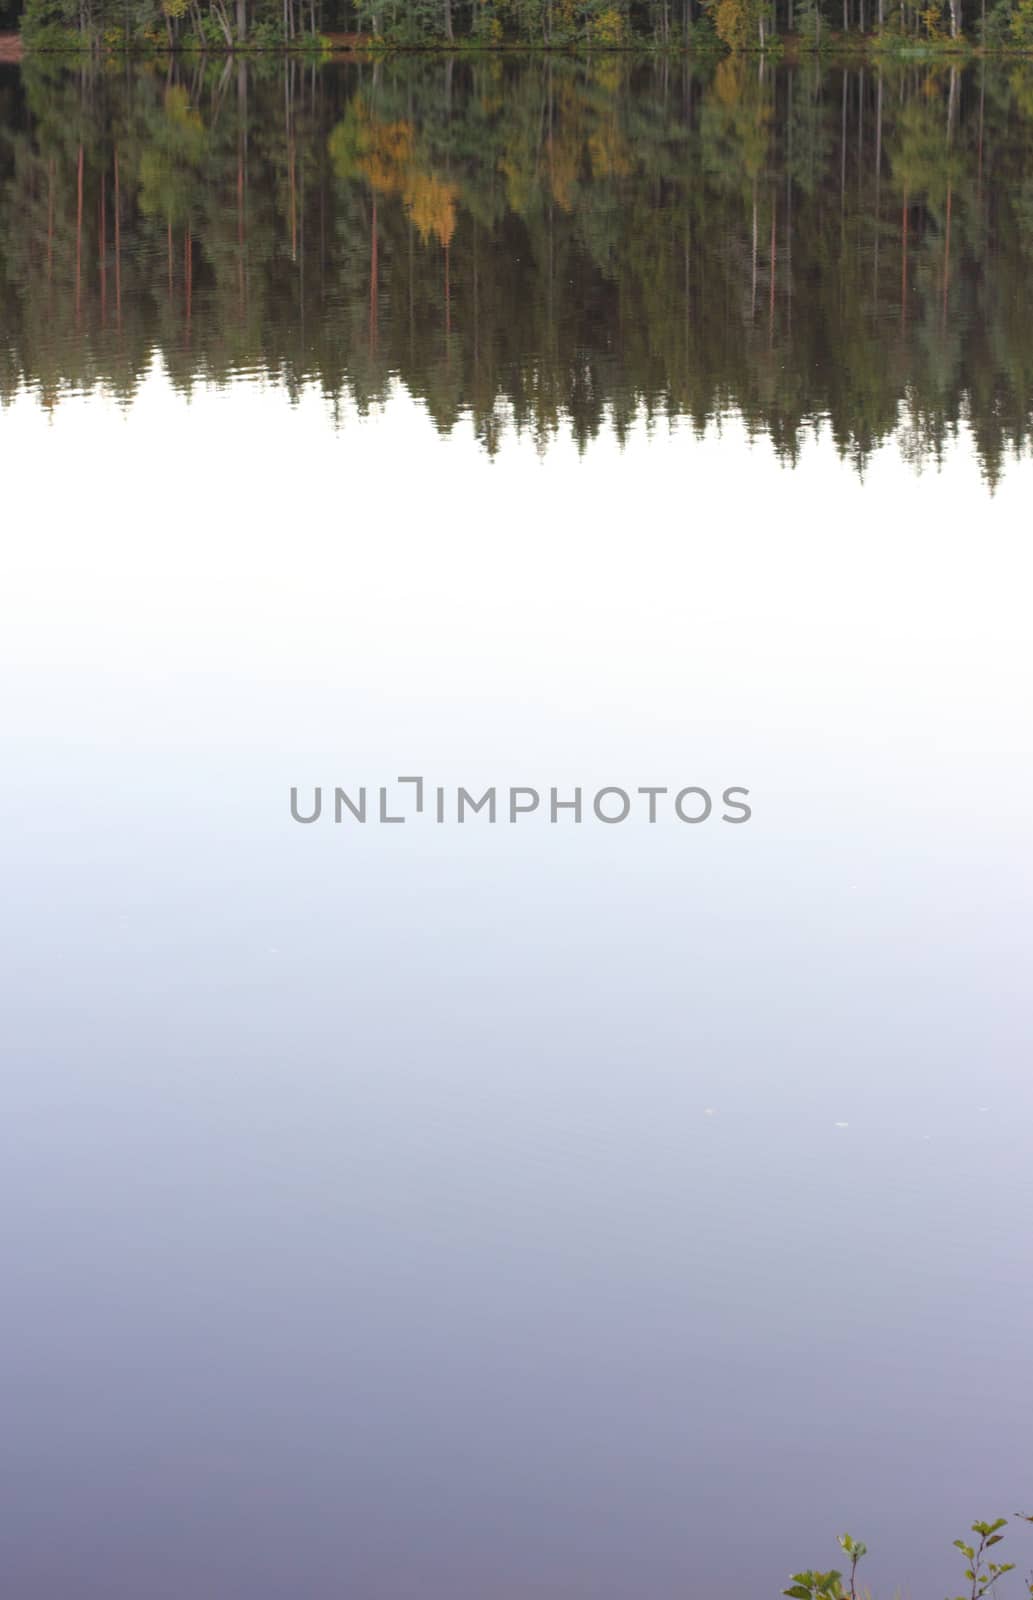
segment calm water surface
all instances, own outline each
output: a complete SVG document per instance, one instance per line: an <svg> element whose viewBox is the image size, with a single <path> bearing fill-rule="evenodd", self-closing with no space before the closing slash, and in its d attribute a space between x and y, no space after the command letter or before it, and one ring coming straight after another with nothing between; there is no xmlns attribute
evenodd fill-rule
<svg viewBox="0 0 1033 1600"><path fill-rule="evenodd" d="M868 1539L874 1585L934 1600L956 1589L951 1541L977 1516L1033 1509L1029 871L1033 353L1033 67L858 69L407 59L378 65L73 71L51 59L0 71L0 447L7 476L0 603L4 948L2 1568L13 1600L754 1600L778 1594L793 1567L831 1564L842 1528ZM465 787L748 786L750 825L523 821L294 826L289 787L392 785L398 773Z"/></svg>

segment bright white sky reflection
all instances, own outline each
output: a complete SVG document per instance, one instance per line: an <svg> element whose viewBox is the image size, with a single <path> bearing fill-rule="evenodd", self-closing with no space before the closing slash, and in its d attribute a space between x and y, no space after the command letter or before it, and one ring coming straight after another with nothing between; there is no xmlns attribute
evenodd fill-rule
<svg viewBox="0 0 1033 1600"><path fill-rule="evenodd" d="M445 440L403 391L366 421L246 380L184 399L155 371L127 410L100 396L69 397L48 417L28 394L0 416L7 484L0 591L4 1057L10 1065L0 1143L0 1214L14 1220L4 1257L10 1593L21 1596L361 1600L746 1600L778 1592L793 1564L832 1563L839 1528L869 1540L876 1592L948 1593L958 1532L1023 1500L1033 1425L1029 981L1033 462L1011 463L992 497L965 438L920 476L887 444L860 479L823 435L790 471L732 420L702 437L661 425L576 448L508 436L492 462L464 424ZM381 784L402 772L449 785L745 784L756 808L750 826L294 827L288 786Z"/></svg>

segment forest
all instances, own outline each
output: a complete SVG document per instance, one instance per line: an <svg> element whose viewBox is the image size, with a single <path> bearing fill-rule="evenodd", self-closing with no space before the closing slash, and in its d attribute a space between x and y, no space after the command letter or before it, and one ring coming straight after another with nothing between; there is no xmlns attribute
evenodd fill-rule
<svg viewBox="0 0 1033 1600"><path fill-rule="evenodd" d="M505 47L562 51L643 50L703 53L716 51L807 54L845 49L880 55L967 51L1020 52L1033 48L1033 0L0 0L0 29L18 30L31 50L84 50L90 53L192 51L289 50L320 54L337 47L489 50Z"/></svg>
<svg viewBox="0 0 1033 1600"><path fill-rule="evenodd" d="M584 447L605 426L622 435L638 420L703 429L734 414L792 464L819 427L863 470L878 446L893 438L917 467L935 462L958 429L969 429L990 483L1033 436L1033 321L1026 310L1033 267L1033 64L789 65L726 56L713 61L426 56L322 66L272 57L257 62L177 58L118 71L44 56L0 71L0 405L29 390L46 406L100 384L128 405L157 361L180 390L260 372L297 394L315 387L335 415L380 404L403 385L443 431L469 424L490 452L508 428L528 431L544 447L563 428Z"/></svg>

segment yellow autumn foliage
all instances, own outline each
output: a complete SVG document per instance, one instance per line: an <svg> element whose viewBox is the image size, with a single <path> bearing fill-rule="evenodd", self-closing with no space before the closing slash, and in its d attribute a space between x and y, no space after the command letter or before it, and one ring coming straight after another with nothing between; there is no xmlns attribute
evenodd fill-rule
<svg viewBox="0 0 1033 1600"><path fill-rule="evenodd" d="M627 176L632 169L627 145L614 121L608 119L588 137L588 148L594 178Z"/></svg>
<svg viewBox="0 0 1033 1600"><path fill-rule="evenodd" d="M399 196L424 242L435 236L444 247L450 243L456 224L457 187L420 168L417 162L415 132L408 121L381 122L376 119L360 96L356 97L345 120L336 128L330 138L330 148L335 167L341 177L362 176L377 193Z"/></svg>
<svg viewBox="0 0 1033 1600"><path fill-rule="evenodd" d="M737 108L742 98L743 84L742 64L730 58L723 58L718 64L714 75L713 88L715 96L722 106L729 108Z"/></svg>
<svg viewBox="0 0 1033 1600"><path fill-rule="evenodd" d="M456 223L456 202L459 194L456 186L427 173L413 170L403 191L403 203L422 239L425 243L433 236L446 248L454 235Z"/></svg>
<svg viewBox="0 0 1033 1600"><path fill-rule="evenodd" d="M719 38L731 50L735 52L743 49L749 41L751 29L751 20L747 6L742 0L719 0L715 15L715 28Z"/></svg>

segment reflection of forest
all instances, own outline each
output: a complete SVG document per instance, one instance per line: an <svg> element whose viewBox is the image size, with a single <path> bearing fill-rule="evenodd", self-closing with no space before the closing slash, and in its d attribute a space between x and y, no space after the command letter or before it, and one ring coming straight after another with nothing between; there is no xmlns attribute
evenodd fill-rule
<svg viewBox="0 0 1033 1600"><path fill-rule="evenodd" d="M707 66L602 62L405 59L324 69L272 61L264 71L227 62L189 68L69 72L43 60L0 70L4 138L0 163L1 396L29 382L49 404L66 388L102 381L129 397L157 347L177 384L258 369L369 403L398 376L445 429L465 412L491 448L508 419L545 437L564 418L584 440L610 415L620 429L639 411L705 420L734 408L791 458L805 428L823 417L858 461L897 427L916 459L935 454L958 421L969 419L991 477L1009 448L1025 446L1033 417L1033 322L1028 291L1033 254L1033 66L895 69L765 68L729 59Z"/></svg>

